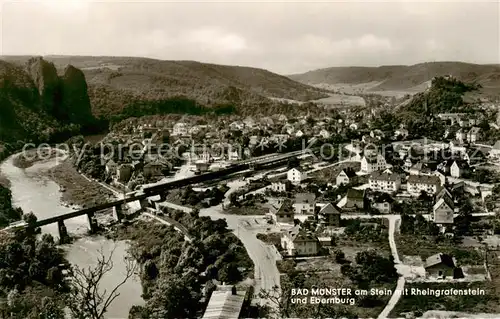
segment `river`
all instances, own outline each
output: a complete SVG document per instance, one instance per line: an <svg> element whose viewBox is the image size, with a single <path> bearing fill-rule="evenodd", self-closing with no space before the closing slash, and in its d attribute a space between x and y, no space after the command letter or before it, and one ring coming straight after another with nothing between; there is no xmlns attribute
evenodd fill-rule
<svg viewBox="0 0 500 319"><path fill-rule="evenodd" d="M17 168L13 164L13 158L17 155L13 155L1 163L0 170L10 184L14 205L22 208L25 213L32 211L39 219L51 217L70 212L71 208L63 206L60 200L61 196L58 185L47 176L46 171L56 165L59 159L55 158L45 162L36 164L26 169ZM113 269L102 280L101 289L110 291L123 279L125 271L124 259L128 245L126 242L109 240L102 237L83 237L71 244L63 246L67 253L67 259L73 264L82 267L88 267L94 265L101 249L106 257L113 252ZM141 297L142 290L139 278L132 278L119 289L119 295L107 310L106 319L121 319L128 318L128 311L134 305L141 305L145 303ZM64 221L70 234L84 235L87 230L87 220L85 215ZM42 227L42 232L51 234L58 238L57 223Z"/></svg>

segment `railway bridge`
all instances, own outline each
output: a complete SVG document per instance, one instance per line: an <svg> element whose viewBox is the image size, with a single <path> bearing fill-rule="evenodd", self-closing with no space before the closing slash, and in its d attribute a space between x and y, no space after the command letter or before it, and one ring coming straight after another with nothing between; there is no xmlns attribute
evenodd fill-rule
<svg viewBox="0 0 500 319"><path fill-rule="evenodd" d="M68 234L64 221L73 218L86 215L88 222L88 227L91 233L96 231L98 225L95 218L95 214L104 210L112 208L115 221L120 222L125 216L123 210L123 206L132 202L138 202L142 210L151 206L151 200L159 195L161 200L166 200L166 191L221 178L251 170L260 170L281 165L286 164L289 158L303 154L303 151L296 151L287 153L241 161L227 168L221 170L163 183L144 187L140 190L128 194L125 198L94 206L95 207L86 208L40 220L32 224L23 224L16 227L28 228L35 228L45 226L57 222L60 242L65 244L69 238Z"/></svg>

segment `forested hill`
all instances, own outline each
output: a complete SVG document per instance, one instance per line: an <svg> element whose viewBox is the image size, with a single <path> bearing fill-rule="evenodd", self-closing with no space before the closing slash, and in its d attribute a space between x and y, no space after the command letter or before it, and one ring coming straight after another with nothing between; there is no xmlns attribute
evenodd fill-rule
<svg viewBox="0 0 500 319"><path fill-rule="evenodd" d="M442 76L451 75L460 80L466 82L476 82L482 85L483 90L487 94L500 94L500 65L485 65L457 62L431 62L427 63L422 63L409 66L405 65L398 65L374 67L334 67L315 70L300 74L289 75L290 79L311 85L331 85L348 84L365 88L369 91L409 91L413 90L417 91L427 87L427 83L435 77Z"/></svg>
<svg viewBox="0 0 500 319"><path fill-rule="evenodd" d="M157 104L169 99L181 97L195 102L199 105L210 108L230 105L243 108L270 102L269 97L280 98L303 101L313 100L326 96L322 91L316 88L296 82L286 77L258 68L209 64L192 61L167 61L143 58L115 57L53 56L46 56L46 60L54 63L58 69L68 64L73 65L83 71L89 87L88 91L94 115L107 117L120 113L129 106L151 102ZM21 64L26 57L5 57L10 60Z"/></svg>

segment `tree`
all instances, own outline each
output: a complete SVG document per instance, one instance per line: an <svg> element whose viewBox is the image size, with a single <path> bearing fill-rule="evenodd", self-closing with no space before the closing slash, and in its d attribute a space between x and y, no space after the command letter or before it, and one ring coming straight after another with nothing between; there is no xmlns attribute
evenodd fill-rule
<svg viewBox="0 0 500 319"><path fill-rule="evenodd" d="M218 276L219 280L225 283L232 284L236 283L242 280L242 276L239 270L238 271L238 267L235 263L231 263L227 265L226 265L221 269L219 271Z"/></svg>
<svg viewBox="0 0 500 319"><path fill-rule="evenodd" d="M109 293L105 290L101 292L100 285L102 280L105 275L112 270L114 265L112 259L114 249L107 258L105 257L103 251L101 250L97 259L97 264L93 267L89 267L86 269L76 266L71 269L70 274L71 289L68 298L68 306L74 318L79 319L103 319L108 308L119 295L118 289L130 279L134 275L136 268L136 262L131 258L126 256L124 261L126 270L123 280L114 287Z"/></svg>

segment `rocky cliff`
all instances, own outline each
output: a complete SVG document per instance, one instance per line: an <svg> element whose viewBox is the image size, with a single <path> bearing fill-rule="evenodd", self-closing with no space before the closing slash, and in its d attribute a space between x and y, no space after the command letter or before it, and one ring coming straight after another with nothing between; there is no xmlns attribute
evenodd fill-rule
<svg viewBox="0 0 500 319"><path fill-rule="evenodd" d="M61 104L59 112L56 116L59 120L84 126L91 125L93 120L90 101L87 90L88 90L85 77L82 71L69 64L65 69L61 79L61 89L62 95Z"/></svg>
<svg viewBox="0 0 500 319"><path fill-rule="evenodd" d="M23 143L29 141L47 142L55 138L62 139L76 132L79 128L91 125L93 120L89 98L87 94L87 86L83 72L69 65L62 76L58 76L56 69L53 64L40 57L28 59L24 65L5 62L0 60L0 141L9 143L16 142Z"/></svg>
<svg viewBox="0 0 500 319"><path fill-rule="evenodd" d="M38 90L40 97L41 106L43 110L50 114L54 113L60 103L60 88L61 84L57 72L56 68L53 63L45 61L42 57L33 57L27 63L27 72L33 81L35 86Z"/></svg>

